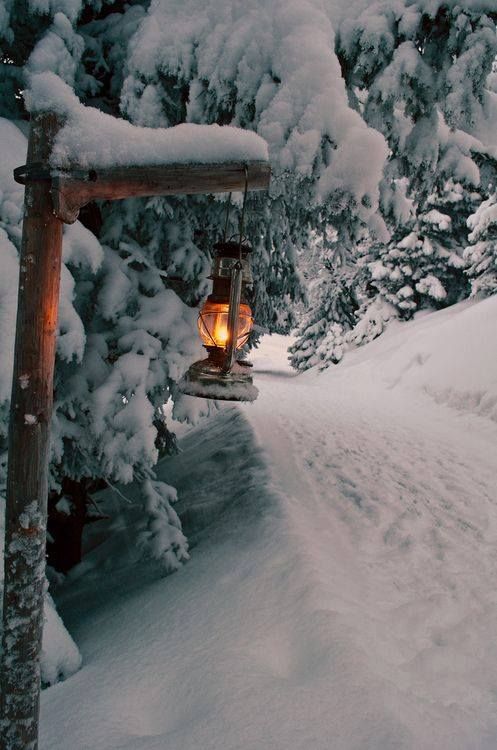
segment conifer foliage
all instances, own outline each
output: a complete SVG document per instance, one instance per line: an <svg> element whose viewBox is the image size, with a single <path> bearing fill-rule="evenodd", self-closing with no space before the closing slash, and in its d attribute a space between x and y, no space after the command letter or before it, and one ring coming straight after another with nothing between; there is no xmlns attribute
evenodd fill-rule
<svg viewBox="0 0 497 750"><path fill-rule="evenodd" d="M495 129L495 98L489 77L497 50L496 9L485 0L458 3L397 1L370 3L356 18L344 18L339 28L337 47L350 98L367 123L383 134L391 151L381 181L381 210L388 229L388 236L367 239L349 251L349 295L356 300L352 329L349 314L344 319L338 316L328 300L338 293L335 266L311 294L311 311L298 328L299 337L293 348L293 364L302 369L318 362L335 362L346 348L378 336L392 317L409 318L419 309L442 307L469 295L466 262L470 262L469 276L473 279L473 289L490 290L491 283L476 278L492 267L492 247L479 244L463 253L466 246L480 236L476 228L469 239L468 230L479 225L481 213L473 214L481 201L489 198L489 184L496 174L487 149L488 133Z"/></svg>
<svg viewBox="0 0 497 750"><path fill-rule="evenodd" d="M471 244L465 250L464 256L468 264L467 273L471 280L472 295L488 295L497 293L497 194L493 193L489 198L481 203L475 213L468 218L468 226L471 231L468 238Z"/></svg>

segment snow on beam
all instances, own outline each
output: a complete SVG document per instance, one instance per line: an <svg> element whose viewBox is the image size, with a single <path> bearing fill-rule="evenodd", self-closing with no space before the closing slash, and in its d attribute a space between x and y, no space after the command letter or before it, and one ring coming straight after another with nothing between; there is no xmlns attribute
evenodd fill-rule
<svg viewBox="0 0 497 750"><path fill-rule="evenodd" d="M134 196L138 197L180 194L211 193L244 190L246 175L248 190L267 190L270 182L270 167L268 162L257 162L205 164L171 164L150 166L124 167L88 171L84 176L59 173L52 177L52 197L55 216L67 223L73 223L77 220L80 208L92 200L101 199L115 200Z"/></svg>
<svg viewBox="0 0 497 750"><path fill-rule="evenodd" d="M141 127L82 104L68 86L54 73L39 73L31 77L26 97L27 106L34 117L44 112L53 113L60 124L46 169L50 173L55 214L68 224L75 221L82 206L94 199L117 199L138 196L224 192L244 189L247 167L249 190L263 190L269 188L270 172L267 143L255 133L230 126L185 124L162 128Z"/></svg>

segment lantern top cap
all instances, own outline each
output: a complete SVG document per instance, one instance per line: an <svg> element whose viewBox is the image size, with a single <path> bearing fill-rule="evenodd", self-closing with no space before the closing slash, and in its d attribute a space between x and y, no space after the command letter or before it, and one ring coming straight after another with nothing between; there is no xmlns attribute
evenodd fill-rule
<svg viewBox="0 0 497 750"><path fill-rule="evenodd" d="M221 258L238 258L240 253L240 245L239 241L223 241L215 244L214 249L216 252L216 257ZM242 257L245 257L252 252L252 247L247 244L242 244L241 249Z"/></svg>

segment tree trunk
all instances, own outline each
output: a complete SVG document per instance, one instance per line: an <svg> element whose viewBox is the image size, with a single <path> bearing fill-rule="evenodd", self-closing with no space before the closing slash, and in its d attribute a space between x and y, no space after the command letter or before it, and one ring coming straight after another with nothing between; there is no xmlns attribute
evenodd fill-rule
<svg viewBox="0 0 497 750"><path fill-rule="evenodd" d="M3 750L36 750L38 743L38 724L40 681L40 657L43 619L49 444L49 433L53 400L53 384L62 241L62 222L53 215L49 181L27 182L25 193L25 208L20 259L20 276L9 438L9 455L7 487L3 621L0 711L0 745ZM27 163L48 163L54 136L58 128L56 116L42 113L31 121Z"/></svg>
<svg viewBox="0 0 497 750"><path fill-rule="evenodd" d="M49 493L48 504L48 523L47 564L52 566L56 571L66 574L70 569L81 562L83 549L83 532L86 525L109 517L98 513L89 514L88 509L93 503L90 493L106 488L107 484L91 478L82 478L77 481L64 476L61 485L61 493ZM70 507L70 512L61 511L57 509L57 504L64 497Z"/></svg>

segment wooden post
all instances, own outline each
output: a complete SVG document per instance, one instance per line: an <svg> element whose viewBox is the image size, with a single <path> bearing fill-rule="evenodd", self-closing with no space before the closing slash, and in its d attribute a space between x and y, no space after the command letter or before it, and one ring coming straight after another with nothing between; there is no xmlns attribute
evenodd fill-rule
<svg viewBox="0 0 497 750"><path fill-rule="evenodd" d="M40 658L43 621L43 601L45 582L45 557L48 480L49 434L53 400L53 385L62 242L62 221L53 215L49 181L31 182L27 181L25 192L24 217L20 262L20 276L9 438L5 548L5 567L2 658L0 669L0 745L3 750L35 750L38 746L38 725L40 682ZM34 162L47 164L58 124L54 114L40 114L33 119L29 139L27 165Z"/></svg>

